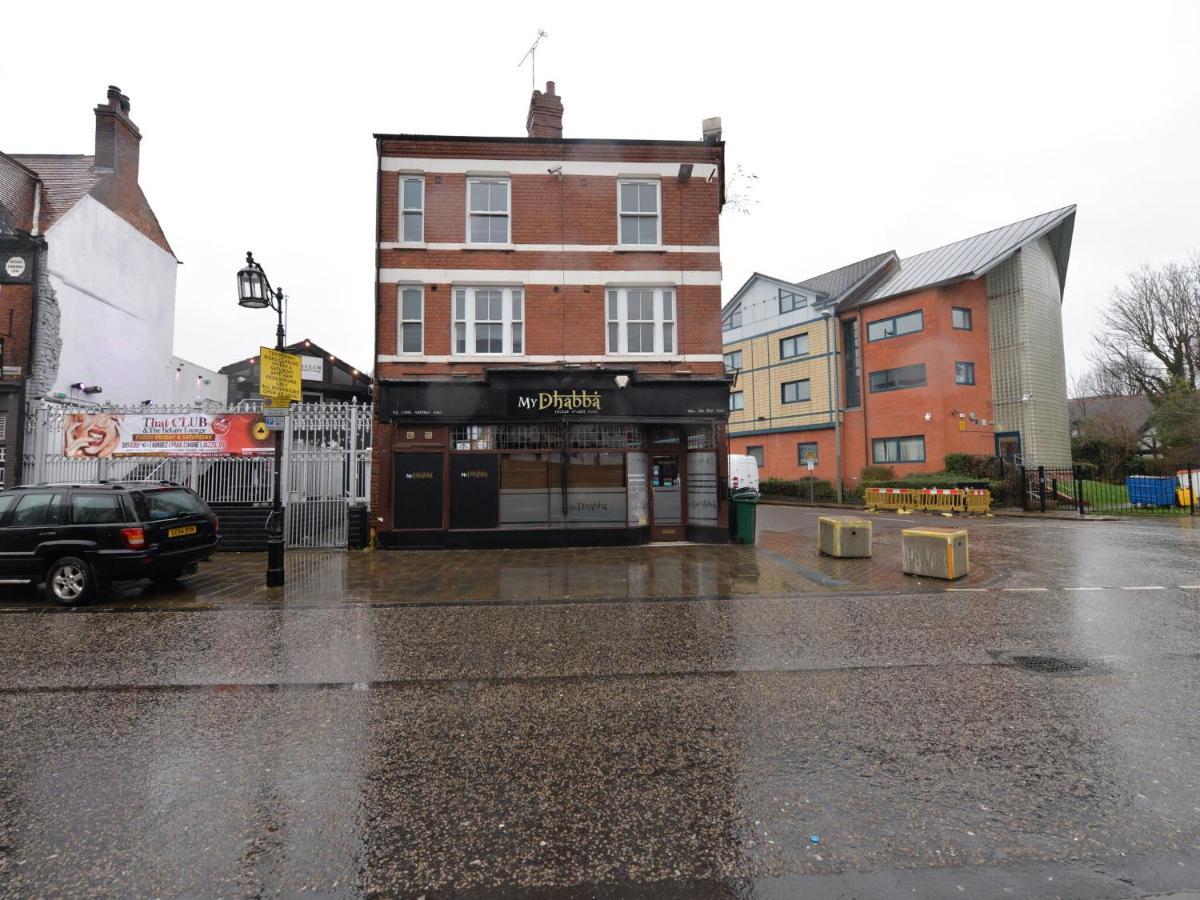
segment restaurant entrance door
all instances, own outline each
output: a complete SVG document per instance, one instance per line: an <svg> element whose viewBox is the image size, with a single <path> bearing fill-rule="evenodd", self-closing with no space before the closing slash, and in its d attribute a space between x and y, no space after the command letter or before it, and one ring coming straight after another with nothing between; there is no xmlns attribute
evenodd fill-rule
<svg viewBox="0 0 1200 900"><path fill-rule="evenodd" d="M668 454L656 453L651 458L651 540L657 542L679 541L684 539L686 533L685 528L683 500L684 494L682 458L680 454Z"/></svg>

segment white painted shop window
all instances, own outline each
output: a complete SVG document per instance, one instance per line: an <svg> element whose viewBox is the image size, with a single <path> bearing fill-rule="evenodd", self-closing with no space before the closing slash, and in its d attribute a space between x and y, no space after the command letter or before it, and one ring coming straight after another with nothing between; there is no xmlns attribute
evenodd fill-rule
<svg viewBox="0 0 1200 900"><path fill-rule="evenodd" d="M520 355L524 353L523 327L523 290L519 288L479 287L460 287L454 289L453 355Z"/></svg>
<svg viewBox="0 0 1200 900"><path fill-rule="evenodd" d="M507 244L511 242L510 215L510 180L506 178L479 178L468 178L467 187L467 242L471 244Z"/></svg>
<svg viewBox="0 0 1200 900"><path fill-rule="evenodd" d="M399 351L402 354L423 354L423 288L414 286L400 286Z"/></svg>
<svg viewBox="0 0 1200 900"><path fill-rule="evenodd" d="M618 180L619 245L646 245L655 246L661 244L660 214L661 184L656 180Z"/></svg>
<svg viewBox="0 0 1200 900"><path fill-rule="evenodd" d="M420 175L401 176L401 230L400 239L402 243L424 243L424 176Z"/></svg>
<svg viewBox="0 0 1200 900"><path fill-rule="evenodd" d="M675 290L671 288L608 288L606 307L607 311L606 352L610 354L672 354L676 352Z"/></svg>

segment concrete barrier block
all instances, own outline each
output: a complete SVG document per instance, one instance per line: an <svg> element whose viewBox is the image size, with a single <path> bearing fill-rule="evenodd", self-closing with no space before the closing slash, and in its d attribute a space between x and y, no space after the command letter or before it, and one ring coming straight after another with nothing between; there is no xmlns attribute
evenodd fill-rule
<svg viewBox="0 0 1200 900"><path fill-rule="evenodd" d="M831 517L821 516L818 522L818 546L821 553L835 558L863 558L872 556L872 521L865 519L850 517Z"/></svg>
<svg viewBox="0 0 1200 900"><path fill-rule="evenodd" d="M902 530L902 563L903 573L949 580L955 580L969 574L968 534L965 529L925 527Z"/></svg>

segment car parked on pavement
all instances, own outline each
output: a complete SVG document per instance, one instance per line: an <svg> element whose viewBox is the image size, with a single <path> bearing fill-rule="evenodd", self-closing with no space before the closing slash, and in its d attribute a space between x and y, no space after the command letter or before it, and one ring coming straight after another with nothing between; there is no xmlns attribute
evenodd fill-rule
<svg viewBox="0 0 1200 900"><path fill-rule="evenodd" d="M195 572L198 562L208 558L220 542L219 521L207 504L190 489L171 482L103 482L91 484L44 484L17 486L0 492L0 581L17 580L45 583L47 596L63 606L84 604L113 581L148 578L160 581L176 579Z"/></svg>

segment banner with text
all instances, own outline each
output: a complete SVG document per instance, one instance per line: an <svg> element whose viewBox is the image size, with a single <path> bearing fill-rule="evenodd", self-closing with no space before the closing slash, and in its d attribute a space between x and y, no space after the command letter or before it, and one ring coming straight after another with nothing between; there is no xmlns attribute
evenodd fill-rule
<svg viewBox="0 0 1200 900"><path fill-rule="evenodd" d="M63 450L65 456L76 458L102 458L144 455L151 456L242 456L272 453L274 448L273 435L260 415L252 413L223 413L211 414L196 412L158 415L74 413L66 416Z"/></svg>

